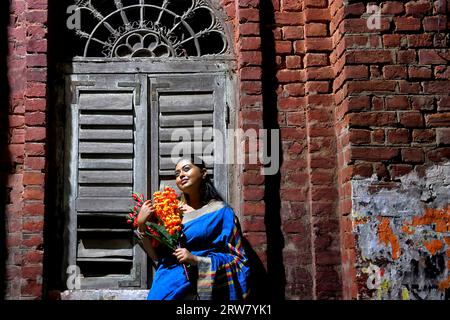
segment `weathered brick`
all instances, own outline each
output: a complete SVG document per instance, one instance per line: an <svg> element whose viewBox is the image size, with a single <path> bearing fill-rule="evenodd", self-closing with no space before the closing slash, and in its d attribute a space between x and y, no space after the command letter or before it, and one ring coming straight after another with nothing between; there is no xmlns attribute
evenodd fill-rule
<svg viewBox="0 0 450 320"><path fill-rule="evenodd" d="M307 68L306 73L306 80L330 80L334 78L334 72L333 68L329 66L324 66L326 67L313 67Z"/></svg>
<svg viewBox="0 0 450 320"><path fill-rule="evenodd" d="M256 81L254 80L252 81L241 81L240 86L241 93L242 92L248 94L261 94L262 90L262 86L260 81Z"/></svg>
<svg viewBox="0 0 450 320"><path fill-rule="evenodd" d="M406 66L398 65L387 65L383 67L383 75L385 79L405 79L407 76L407 71Z"/></svg>
<svg viewBox="0 0 450 320"><path fill-rule="evenodd" d="M424 161L424 152L422 148L403 148L401 151L402 160L406 162L419 163L423 163Z"/></svg>
<svg viewBox="0 0 450 320"><path fill-rule="evenodd" d="M435 131L431 129L414 129L413 132L413 140L414 142L423 143L431 143L435 141Z"/></svg>
<svg viewBox="0 0 450 320"><path fill-rule="evenodd" d="M247 22L259 22L259 10L252 8L245 8L237 11L237 14L239 21L240 24L244 24L242 27L249 23Z"/></svg>
<svg viewBox="0 0 450 320"><path fill-rule="evenodd" d="M372 64L385 63L393 63L393 53L388 50L351 50L346 53L346 62L350 64L367 64L374 63Z"/></svg>
<svg viewBox="0 0 450 320"><path fill-rule="evenodd" d="M252 215L258 215L263 216L265 213L265 206L263 203L259 202L253 202L245 201L243 205L243 214L247 216Z"/></svg>
<svg viewBox="0 0 450 320"><path fill-rule="evenodd" d="M23 176L23 181L24 185L43 185L45 176L43 173L39 172L25 172Z"/></svg>
<svg viewBox="0 0 450 320"><path fill-rule="evenodd" d="M433 44L433 39L432 34L413 34L411 35L407 35L408 46L412 48L417 47L431 47Z"/></svg>
<svg viewBox="0 0 450 320"><path fill-rule="evenodd" d="M327 25L323 23L310 23L305 25L305 36L310 37L323 37L327 36L328 30Z"/></svg>
<svg viewBox="0 0 450 320"><path fill-rule="evenodd" d="M296 0L284 0L281 7L283 10L284 11L301 11L302 9L302 3Z"/></svg>
<svg viewBox="0 0 450 320"><path fill-rule="evenodd" d="M435 113L437 114L432 114L427 116L426 118L426 122L427 126L432 127L449 127L450 125L450 113Z"/></svg>
<svg viewBox="0 0 450 320"><path fill-rule="evenodd" d="M244 200L249 200L258 201L263 199L264 197L264 190L265 189L261 188L252 187L254 188L247 187L249 188L244 189Z"/></svg>
<svg viewBox="0 0 450 320"><path fill-rule="evenodd" d="M305 116L304 112L289 112L286 117L287 123L287 125L292 126L303 126L305 123Z"/></svg>
<svg viewBox="0 0 450 320"><path fill-rule="evenodd" d="M44 127L28 127L26 131L26 141L44 141L46 138L46 128Z"/></svg>
<svg viewBox="0 0 450 320"><path fill-rule="evenodd" d="M450 145L450 128L437 128L436 131L436 141L438 146Z"/></svg>
<svg viewBox="0 0 450 320"><path fill-rule="evenodd" d="M420 83L416 82L412 82L404 80L400 80L402 81L399 81L399 92L403 94L409 93L410 94L417 94L421 93L422 89Z"/></svg>
<svg viewBox="0 0 450 320"><path fill-rule="evenodd" d="M369 130L357 129L350 129L349 134L349 139L351 143L356 144L366 144L370 143L371 139L371 133Z"/></svg>
<svg viewBox="0 0 450 320"><path fill-rule="evenodd" d="M305 67L320 66L326 66L328 63L328 57L326 54L314 53L308 53L305 55L304 62Z"/></svg>
<svg viewBox="0 0 450 320"><path fill-rule="evenodd" d="M349 81L348 84L348 88L347 86L349 92L355 92L353 93L360 92L368 91L377 92L393 92L395 91L396 85L395 81L391 80L373 80L369 81Z"/></svg>
<svg viewBox="0 0 450 320"><path fill-rule="evenodd" d="M423 126L423 117L421 113L419 112L411 111L409 112L404 112L400 113L400 123L404 126L408 128L421 127Z"/></svg>
<svg viewBox="0 0 450 320"><path fill-rule="evenodd" d="M405 37L404 35L396 34L386 34L384 35L383 36L383 44L384 46L389 48L394 47L399 47L403 45Z"/></svg>
<svg viewBox="0 0 450 320"><path fill-rule="evenodd" d="M421 26L421 22L420 19L411 17L396 17L395 16L394 21L396 27L396 31L416 31L420 30Z"/></svg>
<svg viewBox="0 0 450 320"><path fill-rule="evenodd" d="M409 101L407 97L408 96L393 96L391 97L386 97L385 102L386 110L402 110L409 109Z"/></svg>
<svg viewBox="0 0 450 320"><path fill-rule="evenodd" d="M429 111L434 110L435 106L434 105L434 97L424 96L413 96L411 99L411 105L414 110L427 110Z"/></svg>
<svg viewBox="0 0 450 320"><path fill-rule="evenodd" d="M424 82L424 92L430 94L438 94L446 92L450 92L450 80L446 80L448 81L432 81Z"/></svg>
<svg viewBox="0 0 450 320"><path fill-rule="evenodd" d="M399 1L387 1L383 3L381 9L381 13L384 14L396 15L400 14L404 12L404 4Z"/></svg>
<svg viewBox="0 0 450 320"><path fill-rule="evenodd" d="M46 114L42 112L34 112L30 113L28 111L25 115L25 122L27 126L41 126L45 125L46 121Z"/></svg>
<svg viewBox="0 0 450 320"><path fill-rule="evenodd" d="M425 32L436 31L442 31L446 30L447 26L447 17L446 15L442 15L440 16L428 16L423 19L423 27Z"/></svg>
<svg viewBox="0 0 450 320"><path fill-rule="evenodd" d="M277 72L277 78L280 83L286 83L297 82L302 80L301 72L296 70L281 70Z"/></svg>
<svg viewBox="0 0 450 320"><path fill-rule="evenodd" d="M411 172L412 170L412 166L407 164L394 164L390 166L390 175L392 179L396 179Z"/></svg>
<svg viewBox="0 0 450 320"><path fill-rule="evenodd" d="M36 82L32 83L27 83L27 88L25 94L28 97L45 97L46 95L46 84L44 83L39 83Z"/></svg>
<svg viewBox="0 0 450 320"><path fill-rule="evenodd" d="M291 54L293 50L292 43L291 41L276 41L275 44L275 49L278 54Z"/></svg>
<svg viewBox="0 0 450 320"><path fill-rule="evenodd" d="M27 188L26 188L23 194L23 198L27 200L43 200L44 198L44 190L40 187L32 187L34 188L29 187Z"/></svg>
<svg viewBox="0 0 450 320"><path fill-rule="evenodd" d="M45 145L42 143L26 143L25 146L25 151L28 156L45 156L46 152L45 151Z"/></svg>
<svg viewBox="0 0 450 320"><path fill-rule="evenodd" d="M423 17L423 16L428 14L430 11L432 7L430 2L426 1L417 1L413 2L409 2L405 4L406 14L406 15L410 15L416 17Z"/></svg>
<svg viewBox="0 0 450 320"><path fill-rule="evenodd" d="M323 21L327 22L330 21L330 13L328 8L319 9L317 8L306 8L304 11L305 18L305 22L316 21Z"/></svg>
<svg viewBox="0 0 450 320"><path fill-rule="evenodd" d="M372 139L372 143L379 144L384 144L385 140L385 133L383 129L375 129L377 130L373 130L371 134Z"/></svg>
<svg viewBox="0 0 450 320"><path fill-rule="evenodd" d="M242 52L239 58L239 62L241 66L246 66L257 65L255 66L261 65L262 61L262 57L261 52L255 51L245 51L243 52Z"/></svg>
<svg viewBox="0 0 450 320"><path fill-rule="evenodd" d="M305 95L305 85L302 83L291 83L284 86L285 91L291 96L296 97Z"/></svg>
<svg viewBox="0 0 450 320"><path fill-rule="evenodd" d="M357 113L349 114L348 119L350 126L379 126L396 125L396 114L393 112L366 112L364 113Z"/></svg>
<svg viewBox="0 0 450 320"><path fill-rule="evenodd" d="M283 26L282 29L283 39L286 40L294 40L303 39L304 37L304 31L303 26Z"/></svg>
<svg viewBox="0 0 450 320"><path fill-rule="evenodd" d="M410 142L409 131L406 129L394 129L390 130L387 130L387 142L391 144L407 144Z"/></svg>
<svg viewBox="0 0 450 320"><path fill-rule="evenodd" d="M445 80L446 79L450 79L450 67L446 66L435 66L434 69L434 75L436 79L441 79Z"/></svg>
<svg viewBox="0 0 450 320"><path fill-rule="evenodd" d="M281 111L297 111L305 107L306 103L306 100L302 97L290 97L288 98L278 98L278 109Z"/></svg>
<svg viewBox="0 0 450 320"><path fill-rule="evenodd" d="M259 67L245 67L240 69L240 73L242 81L243 80L257 80L261 79L262 71L263 70Z"/></svg>
<svg viewBox="0 0 450 320"><path fill-rule="evenodd" d="M408 69L408 75L410 79L430 79L432 75L432 72L431 67L425 66L410 66Z"/></svg>
<svg viewBox="0 0 450 320"><path fill-rule="evenodd" d="M351 150L351 160L355 160L378 161L389 160L393 159L399 155L399 149L395 148L387 147L353 147Z"/></svg>
<svg viewBox="0 0 450 320"><path fill-rule="evenodd" d="M416 63L416 51L414 50L399 50L396 52L397 56L397 63L402 64L413 64L415 61ZM420 62L421 64L423 63L421 62Z"/></svg>
<svg viewBox="0 0 450 320"><path fill-rule="evenodd" d="M302 60L300 56L286 56L286 68L291 69L298 69L302 67Z"/></svg>
<svg viewBox="0 0 450 320"><path fill-rule="evenodd" d="M34 40L31 40L27 42L27 52L34 53L43 53L47 52L47 39L38 39Z"/></svg>
<svg viewBox="0 0 450 320"><path fill-rule="evenodd" d="M303 43L298 42L300 43L296 44L303 47L296 47L296 52L302 52L301 49L304 48L307 52L310 51L331 51L332 49L332 43L330 38L307 38Z"/></svg>
<svg viewBox="0 0 450 320"><path fill-rule="evenodd" d="M27 21L33 22L35 24L45 24L47 23L48 15L47 10L27 10L26 13L26 17Z"/></svg>
<svg viewBox="0 0 450 320"><path fill-rule="evenodd" d="M329 82L325 81L309 81L308 83L307 81L305 88L307 93L308 92L309 94L314 93L328 93L329 91L330 86Z"/></svg>
<svg viewBox="0 0 450 320"><path fill-rule="evenodd" d="M275 12L275 21L277 24L284 25L302 25L303 21L303 17L302 13L296 12Z"/></svg>
<svg viewBox="0 0 450 320"><path fill-rule="evenodd" d="M238 45L241 51L248 51L259 50L261 47L261 38L259 37L243 37L238 43Z"/></svg>
<svg viewBox="0 0 450 320"><path fill-rule="evenodd" d="M248 23L241 24L239 27L239 31L242 36L258 36L260 33L260 27L259 23L254 23L246 22Z"/></svg>
<svg viewBox="0 0 450 320"><path fill-rule="evenodd" d="M26 203L23 208L23 212L24 216L43 216L45 211L45 205L42 203Z"/></svg>
<svg viewBox="0 0 450 320"><path fill-rule="evenodd" d="M420 49L418 54L419 56L419 62L421 65L436 64L447 64L448 59L450 59L450 50L446 50L424 49Z"/></svg>
<svg viewBox="0 0 450 320"><path fill-rule="evenodd" d="M438 105L437 110L438 112L445 111L450 111L450 97L448 96L446 96L439 99L437 105Z"/></svg>

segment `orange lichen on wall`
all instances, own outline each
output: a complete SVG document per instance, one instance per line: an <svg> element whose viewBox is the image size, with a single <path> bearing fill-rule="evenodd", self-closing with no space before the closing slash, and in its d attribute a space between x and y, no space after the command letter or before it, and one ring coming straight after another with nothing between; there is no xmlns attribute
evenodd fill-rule
<svg viewBox="0 0 450 320"><path fill-rule="evenodd" d="M380 242L385 244L386 246L391 245L392 253L392 258L395 260L399 258L400 254L400 250L399 241L397 237L394 233L390 225L390 221L388 218L382 217L378 217L378 220L380 220L380 223L378 227L378 237Z"/></svg>
<svg viewBox="0 0 450 320"><path fill-rule="evenodd" d="M445 232L449 231L450 223L450 205L446 208L440 209L429 208L425 209L424 215L420 217L413 217L412 222L412 226L416 226L427 225L435 224L436 228L436 232Z"/></svg>
<svg viewBox="0 0 450 320"><path fill-rule="evenodd" d="M405 225L402 227L402 231L407 234L410 235L414 234L414 230L411 229L408 225Z"/></svg>
<svg viewBox="0 0 450 320"><path fill-rule="evenodd" d="M370 221L370 218L368 217L358 217L353 220L353 228L359 225L364 224Z"/></svg>
<svg viewBox="0 0 450 320"><path fill-rule="evenodd" d="M443 248L443 244L441 240L433 239L433 240L426 242L424 241L423 243L425 247L431 254L432 255L434 255Z"/></svg>
<svg viewBox="0 0 450 320"><path fill-rule="evenodd" d="M444 280L439 283L439 289L441 290L445 290L449 288L450 288L450 276L448 276L447 279Z"/></svg>

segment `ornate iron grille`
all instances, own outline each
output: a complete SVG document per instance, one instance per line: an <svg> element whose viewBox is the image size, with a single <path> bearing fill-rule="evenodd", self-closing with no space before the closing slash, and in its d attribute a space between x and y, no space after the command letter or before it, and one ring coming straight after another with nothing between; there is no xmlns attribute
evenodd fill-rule
<svg viewBox="0 0 450 320"><path fill-rule="evenodd" d="M229 54L229 47L223 22L219 17L219 11L213 7L209 0L76 0L76 11L80 16L80 28L76 29L76 35L86 40L83 56L88 57L104 56L110 58L158 57L181 57Z"/></svg>

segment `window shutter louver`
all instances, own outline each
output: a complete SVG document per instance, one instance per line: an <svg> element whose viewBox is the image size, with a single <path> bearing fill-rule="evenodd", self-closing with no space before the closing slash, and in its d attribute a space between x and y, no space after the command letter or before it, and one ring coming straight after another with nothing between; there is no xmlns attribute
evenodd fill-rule
<svg viewBox="0 0 450 320"><path fill-rule="evenodd" d="M178 157L171 159L171 151L181 141L173 140L174 131L181 128L187 130L194 141L183 141L195 151L194 144L198 144L200 152L215 185L224 198L228 201L227 188L228 180L225 149L227 120L228 114L225 100L226 82L225 73L154 74L79 74L66 75L66 101L69 108L67 112L65 146L65 179L64 200L66 216L65 238L67 242L66 264L79 267L81 289L131 289L146 288L151 269L146 254L134 238L132 230L126 222L126 214L134 203L131 198L131 191L143 192L146 198L150 198L152 193L167 185L175 188L174 169ZM201 120L202 127L200 137L194 134L194 123Z"/></svg>
<svg viewBox="0 0 450 320"><path fill-rule="evenodd" d="M68 263L79 267L81 289L98 288L116 289L126 287L146 288L146 257L140 247L133 238L132 230L126 222L126 215L133 203L131 196L131 190L141 190L146 193L146 180L147 174L145 137L147 114L144 100L140 98L146 82L136 76L98 75L72 75L70 81L72 101L67 129L68 155L70 154L68 178L70 182L70 192L68 192L69 218L68 230L70 247L68 254Z"/></svg>
<svg viewBox="0 0 450 320"><path fill-rule="evenodd" d="M199 155L204 159L209 173L215 185L224 198L227 198L225 158L224 145L226 123L225 114L224 88L225 84L224 75L210 74L191 74L183 75L158 76L157 78L150 78L151 96L151 115L152 119L150 136L153 143L152 148L152 163L157 164L159 175L152 175L152 186L154 190L169 186L176 188L174 176L175 163L182 155L180 154L171 159L171 154L174 147L187 146L192 153ZM191 140L186 141L173 133L178 129L183 129L188 132ZM201 131L197 129L200 134L196 135L194 131L194 125L201 121ZM214 136L213 129L220 131L222 137Z"/></svg>

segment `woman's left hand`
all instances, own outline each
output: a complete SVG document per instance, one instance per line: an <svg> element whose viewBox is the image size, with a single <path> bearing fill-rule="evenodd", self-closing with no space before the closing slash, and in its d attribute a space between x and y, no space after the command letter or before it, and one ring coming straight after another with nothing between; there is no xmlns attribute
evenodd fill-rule
<svg viewBox="0 0 450 320"><path fill-rule="evenodd" d="M185 263L191 265L197 265L198 261L196 256L191 253L185 248L179 248L174 251L173 255L176 256L177 260L181 263Z"/></svg>

